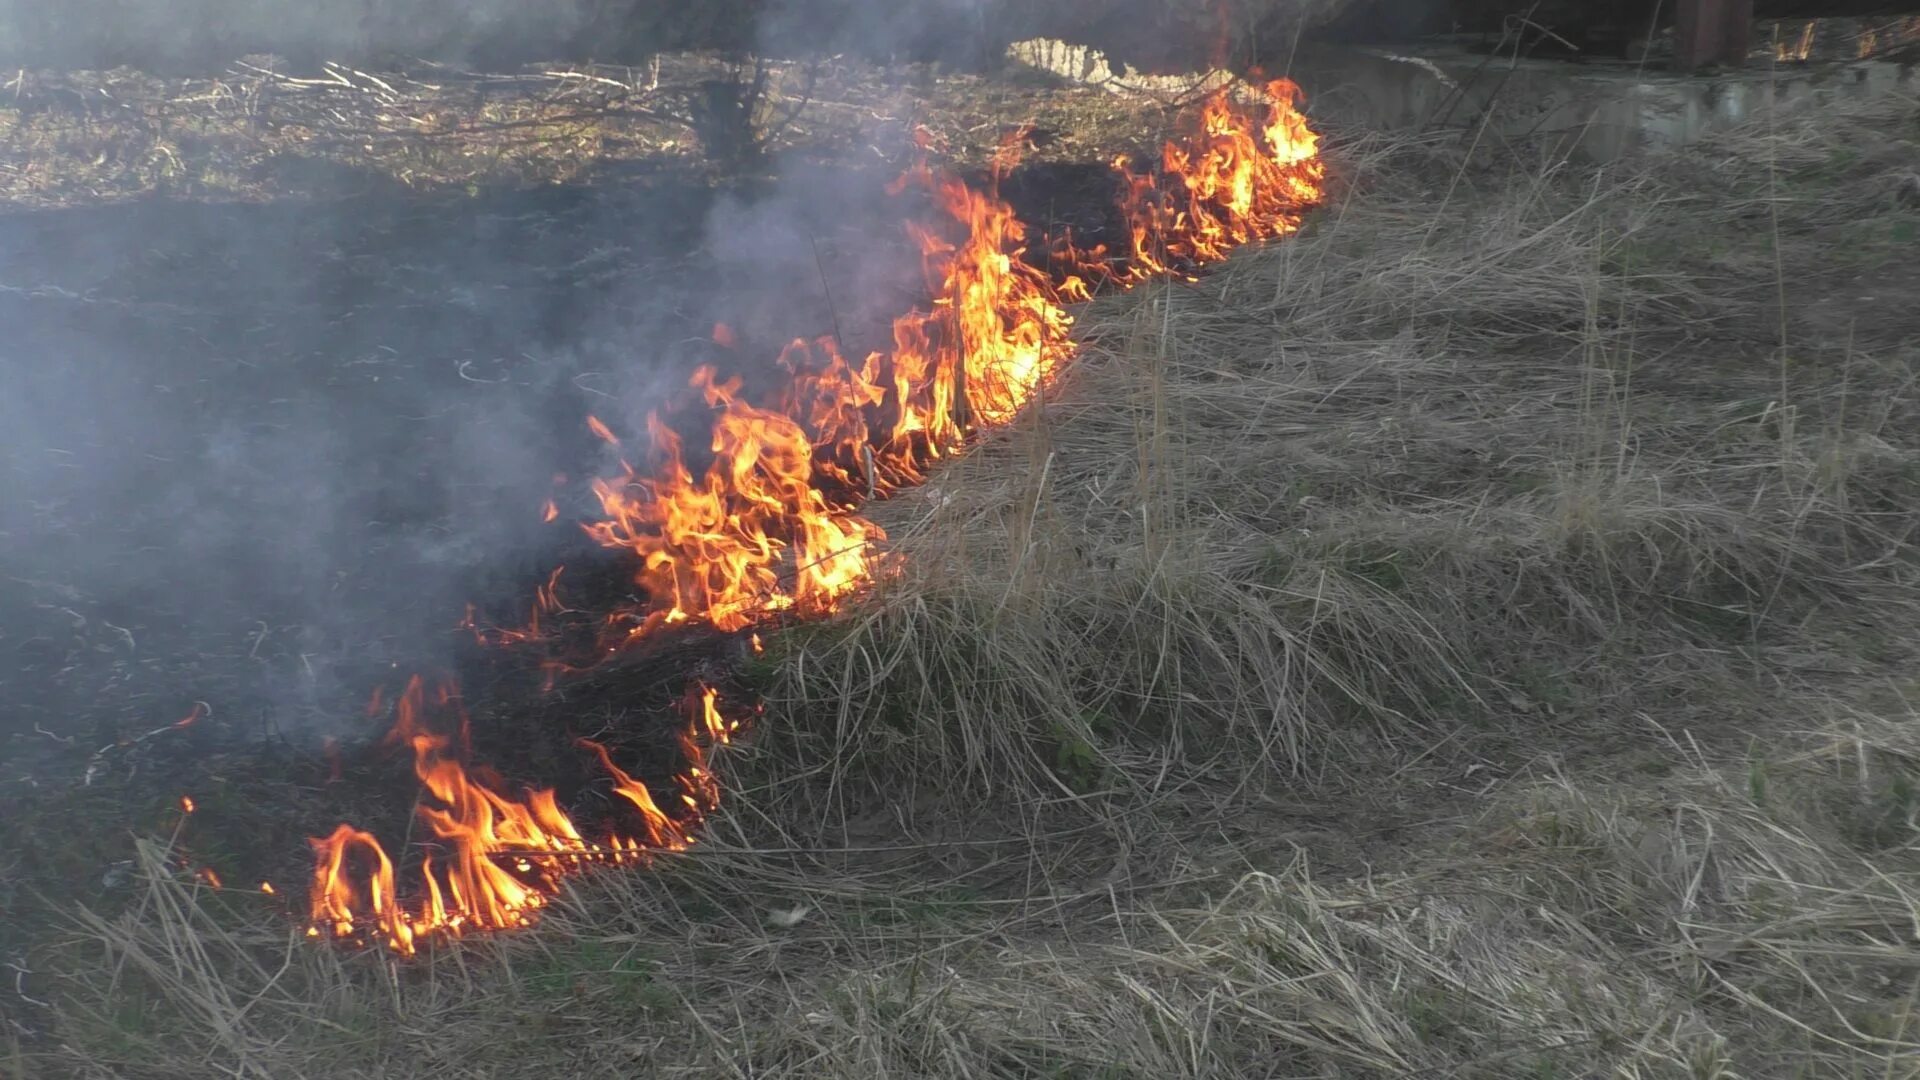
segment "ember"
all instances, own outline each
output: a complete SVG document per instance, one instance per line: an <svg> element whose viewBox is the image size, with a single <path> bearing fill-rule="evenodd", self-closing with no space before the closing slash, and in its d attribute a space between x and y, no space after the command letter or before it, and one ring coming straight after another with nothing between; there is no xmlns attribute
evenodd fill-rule
<svg viewBox="0 0 1920 1080"><path fill-rule="evenodd" d="M972 432L1013 419L1074 354L1065 302L1088 295L1081 279L1052 280L1025 260L1029 231L996 189L1006 161L983 191L921 163L897 182L928 191L945 220L911 227L933 302L893 321L893 348L850 362L834 338L791 342L777 360L788 380L768 401L748 400L741 380L702 366L689 383L711 415L704 469L690 468L683 437L657 413L647 419L642 455L625 455L628 442L595 416L585 419L590 432L623 454L619 474L592 483L604 518L582 526L602 546L632 553L644 608L610 613L599 653L610 653L668 627L700 623L725 631L747 629L778 613L818 616L834 611L884 571L883 529L855 512L860 501L920 482L932 464L960 449ZM373 835L345 824L316 840L309 935L379 941L410 955L423 937L530 925L567 876L594 864L645 862L652 852L684 850L721 796L706 755L741 730L711 687L692 686L679 745L686 765L660 797L616 764L604 744L581 740L630 811L634 827L589 841L546 789L517 790L471 759L466 718L454 686L414 678L396 702L387 744L408 749L425 795L417 814L439 844L418 866L419 886L403 895L394 861ZM1162 153L1158 172L1117 162L1132 259L1123 273L1106 272L1095 252L1071 260L1123 285L1223 259L1237 245L1292 233L1323 192L1317 137L1297 110L1298 90L1282 78L1265 84L1265 117L1256 116L1220 89ZM469 610L465 625L483 645L514 645L540 636L542 619L562 611L559 568L536 594L525 629L482 628ZM734 348L734 332L716 324L713 341Z"/></svg>

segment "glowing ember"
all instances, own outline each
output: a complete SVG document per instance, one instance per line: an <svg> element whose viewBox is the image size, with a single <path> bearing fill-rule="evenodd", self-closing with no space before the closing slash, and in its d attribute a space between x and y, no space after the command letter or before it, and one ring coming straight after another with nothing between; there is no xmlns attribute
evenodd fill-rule
<svg viewBox="0 0 1920 1080"><path fill-rule="evenodd" d="M1011 155L1003 154L984 192L918 163L897 184L927 191L943 219L909 228L920 249L931 304L894 320L891 349L851 363L833 338L791 342L777 359L787 382L768 400L748 400L739 380L702 366L688 384L711 417L701 470L689 466L682 435L656 413L646 419L642 457L598 417L585 420L592 434L622 454L619 475L592 482L604 518L582 526L601 545L633 554L643 607L607 615L603 653L670 626L702 623L724 631L744 630L777 614L828 614L871 582L885 564L873 548L886 534L854 509L861 501L916 482L980 428L1008 422L1047 385L1074 351L1065 303L1089 295L1078 277L1055 282L1025 260L1028 231L996 189ZM604 744L582 740L628 812L629 826L588 841L548 789L514 789L490 769L471 763L467 719L454 686L413 678L395 703L386 746L410 751L423 794L417 814L432 849L418 861L418 886L402 890L394 860L373 835L346 824L315 840L309 936L377 941L410 956L424 937L530 925L567 877L593 864L645 862L653 852L683 850L721 797L707 755L739 734L743 722L722 712L715 689L691 686L679 745L686 766L658 793L620 767ZM1235 245L1291 234L1323 193L1317 137L1297 110L1298 89L1284 79L1266 83L1263 118L1238 105L1226 88L1215 93L1148 173L1117 160L1132 265L1118 276L1099 265L1099 252L1052 251L1121 285L1223 259ZM470 607L463 624L484 645L513 645L542 637L542 621L562 612L559 568L536 593L525 628L481 627ZM730 353L740 344L732 329L716 323L711 340ZM367 704L370 717L387 711L382 690ZM554 521L559 509L549 499L541 517Z"/></svg>

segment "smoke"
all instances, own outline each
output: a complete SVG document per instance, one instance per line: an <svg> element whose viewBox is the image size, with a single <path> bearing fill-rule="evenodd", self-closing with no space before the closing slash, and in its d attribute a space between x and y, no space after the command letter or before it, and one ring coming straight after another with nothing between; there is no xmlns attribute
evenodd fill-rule
<svg viewBox="0 0 1920 1080"><path fill-rule="evenodd" d="M540 521L548 495L568 496L602 463L582 421L609 393L640 414L671 380L646 344L671 335L673 306L630 249L605 243L618 234L670 251L690 248L688 229L649 195L544 205L524 194L491 199L376 198L332 205L201 205L142 202L0 215L0 516L0 694L20 706L19 724L60 732L104 716L132 728L196 698L294 734L334 733L391 665L438 666L454 660L464 602L521 598L578 533Z"/></svg>
<svg viewBox="0 0 1920 1080"><path fill-rule="evenodd" d="M904 126L878 123L853 141L890 156L851 163L780 162L771 183L726 195L669 177L644 186L466 196L389 191L334 201L211 204L145 200L0 213L0 564L0 695L19 706L0 735L97 723L104 737L175 718L186 702L208 700L224 723L240 715L296 739L359 735L356 705L398 670L452 665L462 647L455 626L467 601L491 603L504 621L582 537L567 523L596 509L585 481L612 470L611 452L586 432L588 413L643 444L645 416L684 388L692 365L717 357L709 329L725 320L741 341L732 363L765 373L788 339L840 332L853 360L888 345L889 320L925 298L918 253L902 225L925 201L885 194L908 150ZM419 25L392 31L393 2L188 0L30 4L0 0L0 28L99 57L136 44L154 57L267 47L322 56L385 39L470 44L538 23L548 37L579 32L610 5L412 0ZM812 28L857 34L872 50L956 33L980 17L981 0L834 0L835 17ZM794 28L796 1L738 29L766 42ZM549 496L563 508L558 524L541 521Z"/></svg>

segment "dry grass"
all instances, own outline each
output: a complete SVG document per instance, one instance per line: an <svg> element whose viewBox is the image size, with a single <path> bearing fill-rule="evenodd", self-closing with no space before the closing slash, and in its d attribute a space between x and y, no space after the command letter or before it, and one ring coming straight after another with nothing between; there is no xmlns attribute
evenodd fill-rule
<svg viewBox="0 0 1920 1080"><path fill-rule="evenodd" d="M249 200L391 191L507 190L719 167L736 172L744 165L708 142L720 133L704 114L706 84L755 75L711 55L670 54L648 66L534 65L515 72L475 72L414 59L369 71L334 61L293 76L282 59L256 56L204 77L160 77L126 69L102 72L16 71L0 83L0 203L37 207L90 205L156 194L178 199ZM938 74L928 66L890 70L837 58L829 62L767 62L765 93L750 134L767 154L866 159L883 147L910 146L913 129L924 125L956 161L984 163L1014 126L1029 121L1043 137L1033 160L1086 160L1107 154L1140 135L1141 110L1110 93L1041 76Z"/></svg>
<svg viewBox="0 0 1920 1080"><path fill-rule="evenodd" d="M917 776L990 788L1082 771L1126 785L1166 783L1169 752L1200 770L1319 774L1429 745L1436 731L1478 722L1536 740L1543 724L1586 726L1657 703L1735 719L1786 688L1773 651L1805 651L1809 618L1833 634L1880 600L1911 607L1911 570L1902 560L1915 522L1911 314L1844 338L1793 325L1779 348L1770 237L1747 224L1747 176L1708 187L1685 166L1616 175L1480 177L1441 215L1433 151L1406 146L1354 153L1350 203L1303 238L1240 261L1203 286L1121 298L1090 313L1077 375L1012 431L953 466L893 519L908 579L822 649L806 638L774 696L833 704L834 749L883 790ZM1897 219L1885 187L1868 180L1802 204L1819 231L1781 238L1790 281L1822 281L1832 245L1828 222ZM1088 767L1062 770L1059 752Z"/></svg>
<svg viewBox="0 0 1920 1080"><path fill-rule="evenodd" d="M1449 144L1349 142L1335 204L1295 240L1239 259L1203 283L1103 301L1084 316L1085 357L1045 404L891 508L903 575L843 621L786 634L761 673L772 703L759 737L725 763L736 792L710 846L646 873L592 879L535 934L465 944L411 965L320 949L167 873L151 848L147 906L112 921L84 916L42 963L62 976L47 1039L13 1051L19 1075L326 1077L588 1075L1054 1076L1905 1077L1920 1075L1920 732L1914 530L1920 523L1919 313L1862 295L1913 296L1912 212L1891 197L1896 177L1920 163L1920 106L1898 101L1766 121L1686 154L1597 170L1463 162Z"/></svg>

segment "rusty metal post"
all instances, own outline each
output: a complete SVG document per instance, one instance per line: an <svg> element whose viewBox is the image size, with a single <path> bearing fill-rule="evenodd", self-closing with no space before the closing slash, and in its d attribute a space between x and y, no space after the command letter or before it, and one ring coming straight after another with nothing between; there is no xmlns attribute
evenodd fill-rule
<svg viewBox="0 0 1920 1080"><path fill-rule="evenodd" d="M1674 42L1674 68L1682 72L1690 72L1713 63L1729 67L1743 67L1750 44L1755 0L1678 0Z"/></svg>

